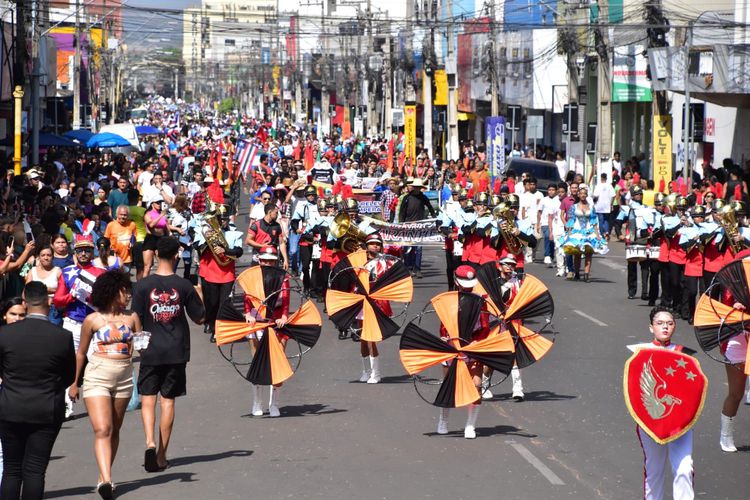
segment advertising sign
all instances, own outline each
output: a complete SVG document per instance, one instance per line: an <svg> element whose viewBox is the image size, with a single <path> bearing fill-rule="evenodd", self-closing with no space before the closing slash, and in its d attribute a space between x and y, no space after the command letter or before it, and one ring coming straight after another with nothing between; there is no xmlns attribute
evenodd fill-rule
<svg viewBox="0 0 750 500"><path fill-rule="evenodd" d="M417 139L416 134L416 125L417 121L416 110L416 105L406 105L404 108L404 126L405 144L404 142L405 157L412 160L412 165L416 158L416 143Z"/></svg>
<svg viewBox="0 0 750 500"><path fill-rule="evenodd" d="M672 117L669 115L654 115L652 128L653 132L652 142L653 146L653 177L655 186L660 186L663 179L665 187L672 179L672 173L673 169L672 160Z"/></svg>
<svg viewBox="0 0 750 500"><path fill-rule="evenodd" d="M631 45L626 47L619 47L615 49L614 54L612 72L612 102L652 102L652 90L651 83L647 78L648 59L642 55L643 47L639 45Z"/></svg>
<svg viewBox="0 0 750 500"><path fill-rule="evenodd" d="M485 121L485 133L487 157L486 160L488 163L491 177L495 177L503 174L505 170L505 118L501 116L496 117L488 117Z"/></svg>

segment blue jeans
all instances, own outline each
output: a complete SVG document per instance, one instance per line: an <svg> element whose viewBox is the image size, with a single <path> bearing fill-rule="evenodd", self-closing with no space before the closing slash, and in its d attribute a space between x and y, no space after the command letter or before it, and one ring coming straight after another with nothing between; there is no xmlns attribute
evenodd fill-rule
<svg viewBox="0 0 750 500"><path fill-rule="evenodd" d="M550 237L549 226L541 226L544 243L544 257L554 257L555 246L554 239Z"/></svg>
<svg viewBox="0 0 750 500"><path fill-rule="evenodd" d="M300 268L300 264L299 243L301 235L291 230L288 238L289 250L288 254L289 260L289 267L290 271L299 272Z"/></svg>
<svg viewBox="0 0 750 500"><path fill-rule="evenodd" d="M603 237L608 234L610 229L609 226L609 213L598 213L597 211L597 215L600 235Z"/></svg>
<svg viewBox="0 0 750 500"><path fill-rule="evenodd" d="M567 270L567 272L575 272L574 267L574 259L572 255L565 255L565 266Z"/></svg>

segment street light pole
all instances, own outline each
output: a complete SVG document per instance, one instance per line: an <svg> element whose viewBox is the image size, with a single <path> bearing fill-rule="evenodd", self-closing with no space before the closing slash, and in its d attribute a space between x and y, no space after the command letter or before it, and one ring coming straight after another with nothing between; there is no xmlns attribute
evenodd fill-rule
<svg viewBox="0 0 750 500"><path fill-rule="evenodd" d="M684 79L684 90L685 102L683 114L683 142L684 146L683 181L690 185L692 174L689 170L690 144L692 124L691 119L689 80L689 75L690 53L692 43L693 29L694 21L690 21L688 25L685 56Z"/></svg>

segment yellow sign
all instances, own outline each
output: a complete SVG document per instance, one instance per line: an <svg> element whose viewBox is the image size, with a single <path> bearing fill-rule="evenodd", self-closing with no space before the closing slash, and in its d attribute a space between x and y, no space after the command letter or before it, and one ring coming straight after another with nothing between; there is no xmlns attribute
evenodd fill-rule
<svg viewBox="0 0 750 500"><path fill-rule="evenodd" d="M273 66L272 71L272 77L273 83L272 94L275 96L281 96L281 83L280 78L281 68L278 66Z"/></svg>
<svg viewBox="0 0 750 500"><path fill-rule="evenodd" d="M439 106L448 106L448 85L447 74L445 70L435 70L434 76L435 86L436 90L434 99L433 104Z"/></svg>
<svg viewBox="0 0 750 500"><path fill-rule="evenodd" d="M672 179L673 166L672 161L672 117L668 115L654 115L652 128L653 132L652 144L653 150L653 176L655 187L658 190L661 185L667 186Z"/></svg>
<svg viewBox="0 0 750 500"><path fill-rule="evenodd" d="M406 105L404 108L404 148L405 158L411 159L413 166L416 159L416 126L417 122L416 109L416 105Z"/></svg>

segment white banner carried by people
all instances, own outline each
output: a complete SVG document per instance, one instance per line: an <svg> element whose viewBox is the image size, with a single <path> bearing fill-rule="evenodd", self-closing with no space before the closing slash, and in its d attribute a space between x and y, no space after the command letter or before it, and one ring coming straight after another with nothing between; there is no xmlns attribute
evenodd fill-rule
<svg viewBox="0 0 750 500"><path fill-rule="evenodd" d="M437 219L426 219L418 221L401 223L392 223L386 222L376 219L365 217L372 227L377 228L386 245L399 246L426 246L435 247L444 245L444 237L439 231L437 225Z"/></svg>

